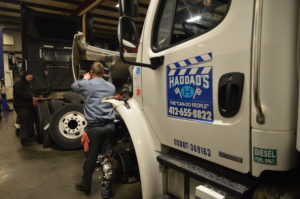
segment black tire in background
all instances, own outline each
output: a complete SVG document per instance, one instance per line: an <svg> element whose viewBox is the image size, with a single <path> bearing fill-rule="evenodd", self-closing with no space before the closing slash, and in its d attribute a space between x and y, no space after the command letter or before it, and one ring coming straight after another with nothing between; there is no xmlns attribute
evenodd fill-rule
<svg viewBox="0 0 300 199"><path fill-rule="evenodd" d="M35 110L36 116L35 120L36 128L36 141L41 144L43 143L43 137L45 130L43 129L45 124L46 124L45 121L49 120L51 114L48 106L47 101L38 101Z"/></svg>
<svg viewBox="0 0 300 199"><path fill-rule="evenodd" d="M77 149L81 147L80 139L84 131L84 128L87 124L83 114L83 106L80 104L66 104L55 112L53 115L51 120L49 129L50 135L53 141L59 146L65 149Z"/></svg>
<svg viewBox="0 0 300 199"><path fill-rule="evenodd" d="M66 104L65 103L65 102L61 100L53 99L51 99L48 103L50 110L51 114L53 114L59 109Z"/></svg>
<svg viewBox="0 0 300 199"><path fill-rule="evenodd" d="M67 91L69 92L65 92L63 95L64 101L69 103L82 104L84 100L84 97L81 95L77 93L72 91Z"/></svg>

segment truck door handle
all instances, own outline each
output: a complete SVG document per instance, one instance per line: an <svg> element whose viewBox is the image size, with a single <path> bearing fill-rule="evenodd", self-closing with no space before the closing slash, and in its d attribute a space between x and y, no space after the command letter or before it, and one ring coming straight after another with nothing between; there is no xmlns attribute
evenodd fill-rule
<svg viewBox="0 0 300 199"><path fill-rule="evenodd" d="M163 64L164 60L164 56L161 56L157 57L151 57L150 60L151 64L157 68Z"/></svg>
<svg viewBox="0 0 300 199"><path fill-rule="evenodd" d="M232 72L234 73L229 73L225 74L220 78L219 83L218 98L219 110L220 114L224 117L232 117L236 114L237 114L240 108L243 90L244 78L244 74L236 72Z"/></svg>

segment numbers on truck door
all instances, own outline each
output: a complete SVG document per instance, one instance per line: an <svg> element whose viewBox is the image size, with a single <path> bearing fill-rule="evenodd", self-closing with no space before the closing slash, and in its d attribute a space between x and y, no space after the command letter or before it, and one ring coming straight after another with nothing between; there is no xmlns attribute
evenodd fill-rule
<svg viewBox="0 0 300 199"><path fill-rule="evenodd" d="M208 120L212 120L212 115L211 111L197 110L193 110L189 108L180 108L172 106L170 106L169 109L169 114L171 115L184 117L188 117L192 119L199 119Z"/></svg>

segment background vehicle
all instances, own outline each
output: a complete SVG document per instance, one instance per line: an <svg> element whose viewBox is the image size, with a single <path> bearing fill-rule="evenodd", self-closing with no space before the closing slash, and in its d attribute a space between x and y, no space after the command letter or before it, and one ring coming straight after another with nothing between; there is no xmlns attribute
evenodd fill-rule
<svg viewBox="0 0 300 199"><path fill-rule="evenodd" d="M298 20L299 2L295 0L282 1L260 0L243 1L233 0L181 0L151 1L140 39L131 17L136 17L137 11L135 1L120 0L122 18L119 22L119 39L121 44L120 53L122 58L123 48L139 48L136 63L123 58L126 63L134 65L133 74L133 97L125 102L115 100L111 100L127 127L131 137L137 157L144 199L153 198L163 195L174 198L299 198L299 173L298 152L300 148L297 126L298 102L298 66L299 55Z"/></svg>
<svg viewBox="0 0 300 199"><path fill-rule="evenodd" d="M64 148L71 149L80 147L79 135L83 132L85 121L81 104L82 97L72 92L70 86L73 81L72 70L70 61L71 59L72 37L77 31L81 30L81 17L69 17L52 14L46 16L42 13L31 9L24 5L21 6L22 27L22 52L23 62L18 59L12 54L9 57L10 68L13 70L14 81L18 79L24 70L30 70L34 75L33 88L37 95L42 95L45 100L39 101L36 107L36 124L37 142L42 143L46 146L50 145L52 140L56 144ZM50 123L50 130L51 138L47 131L44 129L45 125ZM65 118L69 122L64 125L59 125Z"/></svg>
<svg viewBox="0 0 300 199"><path fill-rule="evenodd" d="M113 51L102 49L99 50L104 52L102 57L94 57L91 59L81 59L82 56L91 53L85 49L80 49L80 62L76 76L72 73L76 72L72 66L72 47L76 48L77 44L77 40L73 38L76 33L81 30L82 21L82 17L69 17L60 15L50 14L46 16L40 12L32 10L24 5L22 7L22 34L23 64L11 54L10 59L10 64L14 74L14 80L18 79L24 70L29 70L35 75L33 87L37 94L42 95L45 99L38 102L36 108L36 122L37 142L42 143L46 146L54 144L66 149L76 149L81 147L80 138L84 130L86 123L83 113L82 105L83 101L83 97L73 92L70 86L74 81L78 80L83 73L89 71L92 61L102 61L106 67L107 77L119 87L126 82L129 75L128 66L122 63L112 62L117 60L117 56L113 57ZM89 43L93 43L92 36L89 32L92 28L92 23L86 23L87 27L87 35L82 37L87 39ZM115 63L121 66L122 71L116 70L116 67L112 67ZM87 46L85 40L81 45ZM114 76L114 80L110 77ZM119 53L114 53L115 56Z"/></svg>

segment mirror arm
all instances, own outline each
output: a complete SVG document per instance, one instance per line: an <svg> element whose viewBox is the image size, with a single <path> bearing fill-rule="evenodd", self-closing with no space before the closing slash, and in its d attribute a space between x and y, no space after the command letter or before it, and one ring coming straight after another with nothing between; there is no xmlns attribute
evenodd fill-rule
<svg viewBox="0 0 300 199"><path fill-rule="evenodd" d="M121 44L120 46L120 54L121 60L125 63L136 66L146 67L151 69L153 70L157 69L159 65L141 63L135 62L131 62L125 59L123 50L124 50Z"/></svg>

